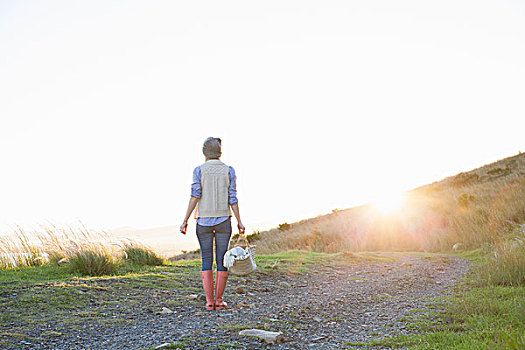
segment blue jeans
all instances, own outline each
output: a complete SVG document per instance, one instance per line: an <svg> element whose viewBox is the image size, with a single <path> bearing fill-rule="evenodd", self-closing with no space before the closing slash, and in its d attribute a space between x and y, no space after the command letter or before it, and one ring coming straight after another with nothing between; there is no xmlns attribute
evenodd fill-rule
<svg viewBox="0 0 525 350"><path fill-rule="evenodd" d="M217 271L228 271L223 265L223 259L225 254L228 249L230 237L232 232L231 221L231 217L227 220L219 224L212 226L204 226L197 224L196 231L198 240L200 245L202 260L202 271L212 270L213 258L213 241L215 236L215 256L217 268Z"/></svg>

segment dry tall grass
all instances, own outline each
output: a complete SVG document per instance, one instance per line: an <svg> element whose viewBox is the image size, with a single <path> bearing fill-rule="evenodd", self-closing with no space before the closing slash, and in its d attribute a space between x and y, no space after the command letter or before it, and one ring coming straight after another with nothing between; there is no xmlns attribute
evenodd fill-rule
<svg viewBox="0 0 525 350"><path fill-rule="evenodd" d="M92 274L109 273L115 270L118 262L130 259L137 264L144 262L152 264L162 263L162 259L158 258L151 249L138 242L127 239L115 239L103 231L90 230L83 226L62 228L51 225L49 226L42 226L40 230L26 231L19 226L13 235L0 237L0 268L10 268L41 265L45 263L57 263L68 262L73 269L85 274Z"/></svg>
<svg viewBox="0 0 525 350"><path fill-rule="evenodd" d="M49 261L49 255L45 253L42 246L35 244L34 237L29 236L24 230L18 227L15 232L14 236L10 237L0 237L0 268L6 269L7 268L13 268L19 266L37 266Z"/></svg>

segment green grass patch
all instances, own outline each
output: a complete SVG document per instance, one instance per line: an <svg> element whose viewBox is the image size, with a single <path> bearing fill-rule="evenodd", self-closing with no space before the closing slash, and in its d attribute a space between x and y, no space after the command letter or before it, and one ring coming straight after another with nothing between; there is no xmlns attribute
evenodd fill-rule
<svg viewBox="0 0 525 350"><path fill-rule="evenodd" d="M259 271L266 273L273 270L284 271L290 271L296 273L302 273L312 266L325 265L347 265L362 261L388 262L396 260L396 256L390 253L374 252L360 252L354 253L348 252L330 253L326 253L303 250L291 250L284 252L280 252L268 255L256 255L256 261Z"/></svg>
<svg viewBox="0 0 525 350"><path fill-rule="evenodd" d="M451 253L450 255L470 260L472 264L479 264L485 262L487 253L482 249L481 248L479 249L469 250L455 253Z"/></svg>
<svg viewBox="0 0 525 350"><path fill-rule="evenodd" d="M5 270L0 269L0 293L3 290L9 290L13 289L13 286L17 286L21 284L32 284L50 281L65 281L77 275L69 270L67 266L47 265L36 267L22 267L13 269Z"/></svg>

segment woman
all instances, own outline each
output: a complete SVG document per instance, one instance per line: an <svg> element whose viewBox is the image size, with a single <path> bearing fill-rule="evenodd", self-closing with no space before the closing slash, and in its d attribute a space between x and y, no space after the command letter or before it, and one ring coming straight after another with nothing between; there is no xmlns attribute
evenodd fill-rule
<svg viewBox="0 0 525 350"><path fill-rule="evenodd" d="M238 202L236 195L236 177L234 169L220 161L221 151L221 138L208 137L203 144L203 151L205 158L205 163L195 168L193 174L193 181L191 191L191 196L185 218L180 228L181 233L186 234L187 222L198 203L197 216L197 225L196 230L201 252L202 260L201 276L206 298L206 310L220 310L226 308L227 304L223 300L223 294L227 283L228 271L223 265L223 257L228 249L230 237L232 232L230 206L238 222L239 233L244 234L245 229L240 218ZM217 269L215 280L215 300L214 296L213 275L212 269L213 259L213 243L215 237L215 256Z"/></svg>

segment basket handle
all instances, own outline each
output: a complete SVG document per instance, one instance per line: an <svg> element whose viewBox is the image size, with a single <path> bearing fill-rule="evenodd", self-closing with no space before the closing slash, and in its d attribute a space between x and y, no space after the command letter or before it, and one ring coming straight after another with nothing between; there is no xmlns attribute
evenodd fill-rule
<svg viewBox="0 0 525 350"><path fill-rule="evenodd" d="M251 246L250 245L245 235L240 233L238 236L237 240L235 244L235 245L239 245L239 240L240 242L241 236L243 238L247 246Z"/></svg>

